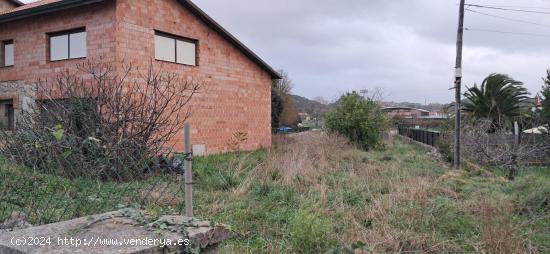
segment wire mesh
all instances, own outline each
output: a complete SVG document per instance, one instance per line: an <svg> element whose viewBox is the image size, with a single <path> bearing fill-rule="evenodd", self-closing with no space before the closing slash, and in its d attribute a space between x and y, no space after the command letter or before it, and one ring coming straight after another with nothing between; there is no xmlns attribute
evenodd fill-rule
<svg viewBox="0 0 550 254"><path fill-rule="evenodd" d="M34 225L46 224L115 210L125 206L136 206L158 213L179 213L184 208L184 172L183 159L176 155L170 157L158 155L140 154L138 149L129 144L108 147L99 140L77 137L64 131L61 126L32 133L22 130L0 131L0 205L0 223L14 216L24 216L28 222Z"/></svg>

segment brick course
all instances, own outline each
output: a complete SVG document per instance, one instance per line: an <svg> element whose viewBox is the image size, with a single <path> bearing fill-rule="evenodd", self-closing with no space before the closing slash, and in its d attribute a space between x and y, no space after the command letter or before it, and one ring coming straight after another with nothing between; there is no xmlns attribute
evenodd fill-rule
<svg viewBox="0 0 550 254"><path fill-rule="evenodd" d="M191 102L192 115L189 121L193 126L192 137L193 144L206 144L207 153L217 153L227 151L229 141L235 132L242 131L248 133L248 139L241 147L248 150L271 146L271 140L271 75L255 63L232 44L197 18L188 10L175 0L112 0L80 8L76 8L0 25L0 40L13 39L15 43L15 67L0 68L0 81L13 80L23 80L31 83L39 78L53 79L60 71L72 68L86 59L60 61L54 63L48 62L48 46L46 33L80 27L87 27L87 59L96 62L118 63L123 62L131 62L142 69L152 62L155 68L161 68L165 71L177 73L180 77L200 79L208 82ZM154 38L155 30L198 40L198 66L188 66L154 60ZM178 151L182 151L183 133L179 133L172 141Z"/></svg>

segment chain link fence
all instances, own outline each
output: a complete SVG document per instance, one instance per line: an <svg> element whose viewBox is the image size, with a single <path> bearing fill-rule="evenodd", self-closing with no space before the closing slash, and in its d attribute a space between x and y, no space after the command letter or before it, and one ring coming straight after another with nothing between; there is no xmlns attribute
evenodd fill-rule
<svg viewBox="0 0 550 254"><path fill-rule="evenodd" d="M132 150L112 150L105 154L94 150L95 146L101 146L101 142L84 144L79 152L73 147L64 147L56 141L60 130L52 130L52 146L46 145L39 141L26 143L21 146L14 143L20 142L20 137L13 136L3 142L0 148L0 223L15 218L23 218L32 225L46 224L116 210L126 206L136 206L158 213L180 213L184 207L184 171L183 160L180 156L168 157L162 156L142 157L131 154ZM21 135L16 132L8 133L4 131L0 135L4 138L8 135ZM59 139L68 139L67 134Z"/></svg>

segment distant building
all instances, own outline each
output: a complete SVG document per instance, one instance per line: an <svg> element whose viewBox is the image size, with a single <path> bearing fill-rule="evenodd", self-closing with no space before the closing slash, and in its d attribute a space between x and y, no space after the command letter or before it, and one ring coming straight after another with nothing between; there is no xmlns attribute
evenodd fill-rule
<svg viewBox="0 0 550 254"><path fill-rule="evenodd" d="M430 111L430 113L428 117L422 117L422 118L439 119L445 119L449 118L449 114L444 110L440 110L438 111Z"/></svg>
<svg viewBox="0 0 550 254"><path fill-rule="evenodd" d="M406 118L419 117L429 117L430 115L430 111L416 108L408 107L386 107L382 109L388 116L393 117L402 117Z"/></svg>
<svg viewBox="0 0 550 254"><path fill-rule="evenodd" d="M303 122L307 122L312 120L312 116L311 118L310 114L306 113L298 113L298 115L301 121Z"/></svg>

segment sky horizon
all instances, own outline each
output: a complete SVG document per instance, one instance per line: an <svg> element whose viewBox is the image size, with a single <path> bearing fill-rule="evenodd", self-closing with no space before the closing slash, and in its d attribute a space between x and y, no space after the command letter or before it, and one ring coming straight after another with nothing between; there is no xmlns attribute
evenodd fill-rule
<svg viewBox="0 0 550 254"><path fill-rule="evenodd" d="M373 90L382 88L384 100L391 101L425 103L448 103L454 100L453 82L458 14L458 0L447 1L435 0L395 1L375 0L370 1L358 0L339 1L335 0L280 0L276 2L264 0L234 0L230 1L194 0L196 4L275 69L282 69L288 73L294 84L293 93L311 99L319 96L331 102L345 92L364 89ZM509 9L534 11L527 12L482 8L470 6L465 18L464 52L463 69L463 87L481 83L485 77L492 73L503 73L523 82L533 98L542 88L542 78L550 67L550 9L550 0L534 0L527 2L520 0L471 0L466 3Z"/></svg>

